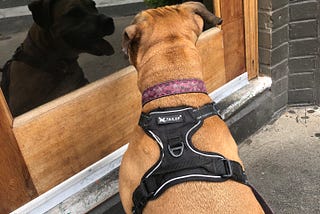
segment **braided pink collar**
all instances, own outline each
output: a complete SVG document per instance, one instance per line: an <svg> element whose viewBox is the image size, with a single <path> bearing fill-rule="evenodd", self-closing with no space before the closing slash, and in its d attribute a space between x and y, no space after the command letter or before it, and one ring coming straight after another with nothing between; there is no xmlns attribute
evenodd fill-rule
<svg viewBox="0 0 320 214"><path fill-rule="evenodd" d="M207 91L204 83L202 80L193 78L194 79L189 79L173 80L162 83L156 85L146 89L142 94L142 105L144 105L149 102L156 99L167 96L186 93L203 93L207 94Z"/></svg>

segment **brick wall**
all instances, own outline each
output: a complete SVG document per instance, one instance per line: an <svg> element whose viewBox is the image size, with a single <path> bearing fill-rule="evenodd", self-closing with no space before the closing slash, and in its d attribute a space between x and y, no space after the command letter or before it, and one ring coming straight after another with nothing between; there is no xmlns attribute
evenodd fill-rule
<svg viewBox="0 0 320 214"><path fill-rule="evenodd" d="M274 113L287 105L288 101L288 85L289 63L289 11L288 0L259 0L259 51L260 73L266 75L271 76L273 83L272 88Z"/></svg>
<svg viewBox="0 0 320 214"><path fill-rule="evenodd" d="M274 112L289 104L310 104L319 103L320 97L319 44L320 27L319 20L319 10L320 0L259 0L259 45L260 73L267 75L272 77L273 83L272 90L273 96Z"/></svg>
<svg viewBox="0 0 320 214"><path fill-rule="evenodd" d="M304 103L314 103L317 99L317 87L320 87L317 83L317 77L319 70L319 28L318 30L319 22L319 1L315 0L290 0L289 5L289 40L290 38L289 47L289 92L289 98L288 102L291 104Z"/></svg>

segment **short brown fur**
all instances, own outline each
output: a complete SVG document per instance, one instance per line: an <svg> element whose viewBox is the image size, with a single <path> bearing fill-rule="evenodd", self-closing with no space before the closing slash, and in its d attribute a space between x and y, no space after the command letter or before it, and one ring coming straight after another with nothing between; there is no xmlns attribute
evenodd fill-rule
<svg viewBox="0 0 320 214"><path fill-rule="evenodd" d="M128 51L131 63L135 66L138 72L138 86L141 92L149 87L168 80L191 78L202 78L202 66L201 59L195 45L198 37L202 31L203 23L203 18L212 22L220 22L212 13L209 17L207 11L201 12L204 8L203 4L191 2L180 5L144 11L136 16L131 26L127 27L124 33L123 48ZM204 182L188 182L173 186L167 190L156 200L148 202L142 213L156 214L173 213L231 213L235 214L252 213L264 213L249 187L234 181L227 181L222 183ZM131 213L132 205L132 195L146 171L159 159L159 148L155 141L145 134L141 128L137 126L133 140L130 144L122 160L120 171L120 194L122 203L126 213ZM238 148L225 123L218 116L207 118L203 125L192 137L192 141L195 147L203 151L217 152L232 160L237 161L242 164L238 154ZM144 113L160 107L171 107L185 105L198 107L211 102L210 97L204 94L191 93L164 97L148 103L141 109Z"/></svg>

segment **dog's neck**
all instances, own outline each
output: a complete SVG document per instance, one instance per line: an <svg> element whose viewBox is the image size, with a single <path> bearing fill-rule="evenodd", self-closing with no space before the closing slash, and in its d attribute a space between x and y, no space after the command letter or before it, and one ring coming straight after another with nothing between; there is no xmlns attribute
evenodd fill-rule
<svg viewBox="0 0 320 214"><path fill-rule="evenodd" d="M49 31L44 30L40 28L34 24L30 29L28 33L28 35L23 44L25 49L24 51L31 56L39 57L44 56L50 57L52 60L56 60L65 59L69 61L76 59L79 57L79 53L72 51L70 47L61 40L63 39L53 38L53 37Z"/></svg>
<svg viewBox="0 0 320 214"><path fill-rule="evenodd" d="M146 89L142 94L142 105L144 105L147 103L152 101L163 97L181 94L192 93L202 93L207 94L207 90L206 89L205 84L202 80L193 78L191 79L182 79L172 80L167 82L161 83Z"/></svg>
<svg viewBox="0 0 320 214"><path fill-rule="evenodd" d="M71 72L71 73L75 71L75 67L81 69L77 61L79 54L72 52L67 46L61 49L57 49L57 47L61 47L60 41L55 41L50 34L50 33L40 29L33 26L29 31L27 36L23 43L17 49L15 53L12 58L14 60L23 62L35 68L37 68L47 72L64 75ZM73 67L73 69L69 68Z"/></svg>
<svg viewBox="0 0 320 214"><path fill-rule="evenodd" d="M158 84L174 80L193 79L203 80L202 73L202 65L201 58L194 44L189 44L185 45L180 43L175 45L169 44L164 46L168 48L163 48L164 44L162 44L162 48L154 47L150 48L146 53L144 53L140 60L140 64L135 67L138 69L138 84L139 88L142 93L147 89ZM203 105L212 101L210 97L202 92L197 93L190 93L171 95L152 100L143 106L143 112L148 112L154 109L159 108L182 106L187 106L198 107ZM166 62L160 65L159 62Z"/></svg>

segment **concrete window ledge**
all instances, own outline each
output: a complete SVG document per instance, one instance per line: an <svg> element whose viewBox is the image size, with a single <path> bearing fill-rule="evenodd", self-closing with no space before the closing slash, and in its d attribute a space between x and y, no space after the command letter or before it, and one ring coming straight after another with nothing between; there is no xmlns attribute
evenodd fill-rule
<svg viewBox="0 0 320 214"><path fill-rule="evenodd" d="M16 210L11 213L16 214L32 214L47 213L51 214L62 213L101 213L108 210L112 213L110 209L120 202L117 196L118 190L118 171L122 157L127 148L127 144L116 151L89 167L65 181L55 187L42 195ZM239 127L239 121L247 122L247 119L243 120L247 116L256 109L259 104L263 106L269 102L268 95L266 99L262 98L265 102L258 101L264 93L270 93L271 83L271 78L267 77L259 77L246 83L239 88L237 82L231 82L232 93L225 97L214 92L210 95L212 99L217 101L217 106L220 110L220 114L227 122L234 135L238 133ZM226 88L222 88L222 92L228 91ZM258 120L255 117L250 119ZM246 125L245 129L249 129Z"/></svg>
<svg viewBox="0 0 320 214"><path fill-rule="evenodd" d="M246 85L240 89L236 91L230 95L222 99L217 102L217 106L220 110L219 112L222 118L225 120L229 119L229 118L241 109L247 105L251 102L259 95L263 93L265 91L271 88L272 81L270 77L259 77L257 78L252 80ZM214 101L214 97L210 96L212 97Z"/></svg>

